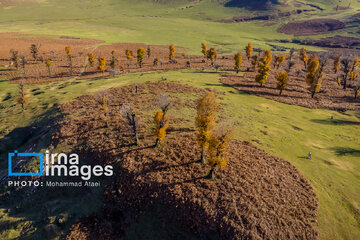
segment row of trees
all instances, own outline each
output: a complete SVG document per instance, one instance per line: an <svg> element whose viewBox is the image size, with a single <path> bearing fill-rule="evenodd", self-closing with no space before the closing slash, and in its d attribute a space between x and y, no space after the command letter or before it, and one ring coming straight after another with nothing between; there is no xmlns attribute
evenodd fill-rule
<svg viewBox="0 0 360 240"><path fill-rule="evenodd" d="M231 135L231 126L222 125L218 127L216 125L218 109L218 104L214 92L207 92L203 97L199 99L196 108L197 112L195 120L195 124L197 131L197 141L201 154L199 162L210 167L208 178L214 178L215 169L226 167L227 161L227 150ZM158 98L158 109L153 117L155 142L153 146L155 148L165 139L170 120L168 113L172 103L171 97L163 95ZM122 106L120 111L124 121L131 131L134 141L134 145L139 146L138 128L139 129L136 115L130 105L126 104ZM106 91L99 93L96 99L100 115L104 122L106 127L108 127L109 101L108 93Z"/></svg>

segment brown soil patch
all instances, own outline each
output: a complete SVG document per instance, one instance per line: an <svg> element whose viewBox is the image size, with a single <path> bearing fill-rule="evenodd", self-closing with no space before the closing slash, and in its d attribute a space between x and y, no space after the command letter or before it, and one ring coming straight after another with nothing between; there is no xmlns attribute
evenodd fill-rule
<svg viewBox="0 0 360 240"><path fill-rule="evenodd" d="M23 69L21 66L17 71L14 66L7 71L0 72L0 77L5 77L15 82L24 81L27 83L37 83L64 80L75 76L82 72L86 56L87 53L94 50L97 44L103 43L102 41L87 39L80 39L64 37L53 37L49 38L39 35L35 35L15 33L0 33L0 66L9 66L11 55L10 50L13 49L19 52L19 55L24 54L28 62L26 65L26 75L23 74ZM73 64L73 76L70 75L70 69L68 65L65 49L66 46L72 46ZM35 61L32 57L30 51L31 44L39 44L40 46L39 59ZM49 78L48 70L45 64L45 59L52 59L51 73L53 77Z"/></svg>
<svg viewBox="0 0 360 240"><path fill-rule="evenodd" d="M342 51L347 52L346 48L353 49L360 49L360 40L359 38L349 37L337 35L338 36L322 38L317 40L313 39L300 40L300 43L306 45L310 45L327 48L333 48L342 49L339 51ZM348 50L348 54L353 54L353 50Z"/></svg>
<svg viewBox="0 0 360 240"><path fill-rule="evenodd" d="M338 20L334 19L314 19L310 20L301 22L295 22L289 23L283 26L278 29L278 32L282 33L291 34L295 36L304 36L322 34L326 34L326 33L341 29L345 27L344 23Z"/></svg>
<svg viewBox="0 0 360 240"><path fill-rule="evenodd" d="M104 123L99 119L94 96L85 95L72 102L62 105L61 110L69 116L61 125L54 139L72 146L77 146L83 153L91 153L91 161L118 164L115 173L115 180L106 188L103 212L97 217L108 224L103 228L86 218L74 225L67 239L90 239L94 237L104 239L120 239L126 227L122 222L122 213L130 208L140 214L153 204L162 206L164 215L174 219L194 233L206 238L210 232L216 237L223 239L317 239L317 231L312 227L315 220L318 202L311 186L291 164L284 160L270 155L249 143L235 140L231 142L228 167L216 173L218 177L214 180L203 179L209 169L197 162L200 153L196 145L194 129L181 124L195 118L181 119L173 117L173 113L181 108L187 107L194 108L196 99L205 91L177 83L160 83L139 84L139 93L134 93L134 85L108 91L111 101L110 128L104 128ZM151 116L155 111L154 105L159 93L165 93L171 96L175 104L170 116L171 122L166 140L156 149L149 148L154 142L151 132ZM132 140L127 128L123 124L118 110L123 103L130 103L138 113L142 113L140 128L141 147L131 146ZM193 98L180 99L178 95L179 91Z"/></svg>
<svg viewBox="0 0 360 240"><path fill-rule="evenodd" d="M255 80L256 72L245 72L243 76L239 76L235 74L228 73L222 75L221 82L242 91L259 96L287 104L296 105L309 108L322 108L339 111L352 110L358 109L360 106L360 100L354 98L354 92L349 81L349 87L345 90L343 90L342 86L339 86L336 80L337 75L328 69L326 76L323 81L321 91L311 98L311 93L308 86L305 81L306 75L307 74L302 63L294 57L296 63L289 75L289 79L287 87L280 96L279 91L276 87L278 82L275 78L276 73L285 70L286 61L279 70L272 67L270 75L266 83L261 87ZM329 60L329 65L332 64L332 60Z"/></svg>

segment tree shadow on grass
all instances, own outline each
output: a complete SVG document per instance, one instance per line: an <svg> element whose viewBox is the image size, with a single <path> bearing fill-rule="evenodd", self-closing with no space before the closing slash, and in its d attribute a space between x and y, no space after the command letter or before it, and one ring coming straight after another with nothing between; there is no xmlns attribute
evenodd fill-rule
<svg viewBox="0 0 360 240"><path fill-rule="evenodd" d="M360 122L354 121L345 120L337 119L312 119L311 121L316 123L332 125L360 125Z"/></svg>
<svg viewBox="0 0 360 240"><path fill-rule="evenodd" d="M355 157L360 157L360 150L352 148L346 147L335 147L330 149L333 151L335 151L336 155L341 156L351 155Z"/></svg>

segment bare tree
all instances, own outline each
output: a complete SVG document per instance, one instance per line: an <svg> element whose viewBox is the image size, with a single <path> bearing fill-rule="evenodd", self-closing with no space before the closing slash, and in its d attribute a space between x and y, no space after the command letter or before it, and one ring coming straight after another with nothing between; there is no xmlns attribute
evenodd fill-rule
<svg viewBox="0 0 360 240"><path fill-rule="evenodd" d="M23 74L26 75L26 66L27 62L26 58L24 54L22 54L20 55L21 63L21 64L23 68Z"/></svg>
<svg viewBox="0 0 360 240"><path fill-rule="evenodd" d="M131 107L128 105L123 105L120 110L123 117L126 123L132 130L133 135L134 139L134 145L138 146L139 145L138 130L137 126L136 115L133 111Z"/></svg>

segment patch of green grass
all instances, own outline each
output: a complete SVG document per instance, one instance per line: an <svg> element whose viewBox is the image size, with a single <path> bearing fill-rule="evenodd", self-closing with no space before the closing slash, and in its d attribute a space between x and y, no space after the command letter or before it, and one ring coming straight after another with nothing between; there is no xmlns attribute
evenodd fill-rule
<svg viewBox="0 0 360 240"><path fill-rule="evenodd" d="M305 177L311 182L320 201L318 222L316 224L320 232L320 239L357 239L360 235L360 221L359 217L360 205L360 162L358 161L360 148L360 141L358 137L360 126L360 122L353 112L339 113L334 111L318 109L314 110L280 103L263 98L247 94L221 84L217 73L194 71L154 72L129 74L111 78L106 78L95 80L71 80L46 84L28 86L31 91L31 101L25 113L21 113L20 106L12 106L11 100L6 105L5 111L1 111L2 127L10 131L15 128L23 127L32 123L54 106L68 101L84 94L94 94L99 91L114 87L119 87L134 83L142 83L148 81L159 81L163 75L170 81L177 81L197 87L213 89L225 93L218 98L224 109L223 115L234 123L235 138L250 141L272 154L283 158L289 161L298 168ZM16 93L16 86L3 80L0 84L0 89L6 89L0 92L0 100L9 92L13 97ZM194 109L184 108L184 112L176 113L176 117L180 116L187 119L194 115ZM313 157L310 161L306 157L310 150ZM36 91L43 91L43 94L33 95ZM192 96L183 96L187 99Z"/></svg>

